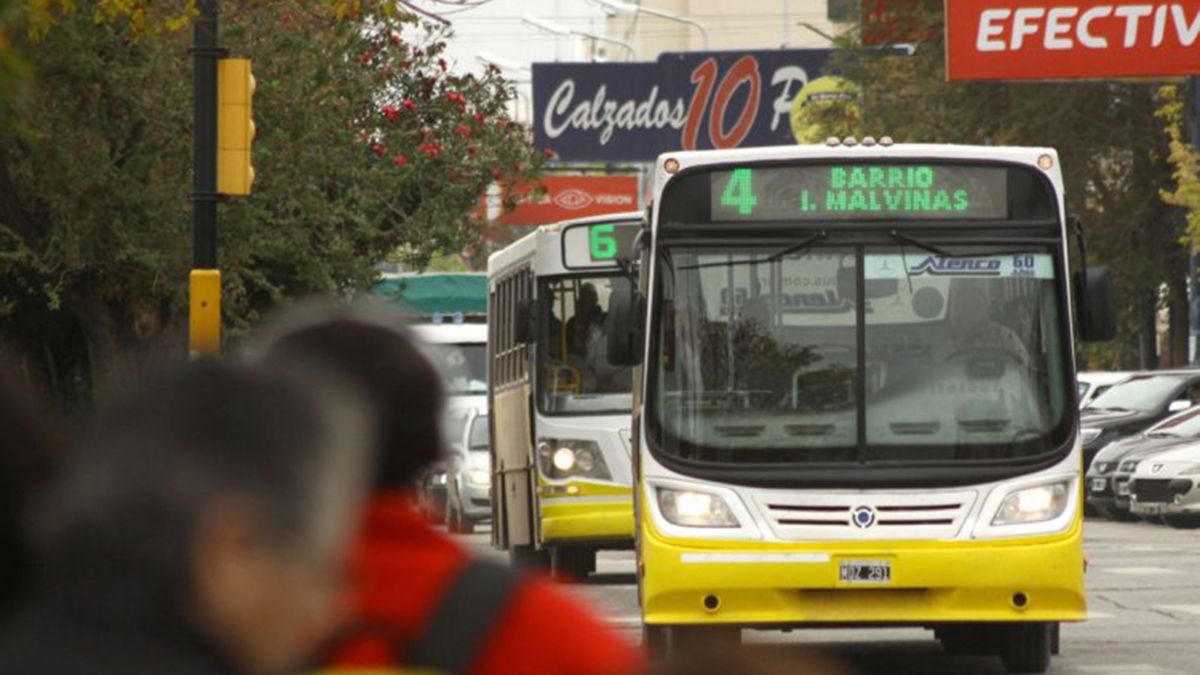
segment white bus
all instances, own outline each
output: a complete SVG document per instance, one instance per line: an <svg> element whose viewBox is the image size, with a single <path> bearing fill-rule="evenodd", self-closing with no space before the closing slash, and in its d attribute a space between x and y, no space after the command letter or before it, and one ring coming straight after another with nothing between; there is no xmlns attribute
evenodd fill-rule
<svg viewBox="0 0 1200 675"><path fill-rule="evenodd" d="M1105 269L1081 270L1073 286L1067 251L1076 228L1068 228L1057 154L1052 149L875 143L871 142L676 153L658 158L649 233L640 239L638 290L624 284L613 290L610 359L639 364L634 395L636 522L640 603L650 647L676 650L683 641L736 638L742 629L811 626L914 626L932 628L948 650L999 655L1010 672L1042 672L1056 646L1058 622L1085 620L1080 447L1075 383L1073 301L1086 339L1112 337L1111 283Z"/></svg>
<svg viewBox="0 0 1200 675"><path fill-rule="evenodd" d="M558 573L579 578L593 571L597 549L630 547L633 529L630 454L631 368L611 365L606 357L608 307L613 283L624 274L616 262L627 256L643 217L639 212L546 225L488 258L489 375L488 380L493 478L493 544L508 551L516 564L550 566Z"/></svg>

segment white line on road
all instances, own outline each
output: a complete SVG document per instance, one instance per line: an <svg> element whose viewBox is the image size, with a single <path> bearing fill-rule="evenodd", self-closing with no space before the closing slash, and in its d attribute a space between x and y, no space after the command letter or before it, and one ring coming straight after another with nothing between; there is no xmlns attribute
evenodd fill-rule
<svg viewBox="0 0 1200 675"><path fill-rule="evenodd" d="M1087 616L1087 620L1098 620L1111 619L1115 617L1113 614L1104 612L1096 611L1088 611Z"/></svg>
<svg viewBox="0 0 1200 675"><path fill-rule="evenodd" d="M1191 614L1200 616L1200 605L1157 605L1156 609L1169 612L1177 612Z"/></svg>
<svg viewBox="0 0 1200 675"><path fill-rule="evenodd" d="M1167 568L1146 566L1142 567L1095 567L1096 571L1100 571L1109 573L1133 576L1145 576L1171 574L1175 574L1179 571Z"/></svg>

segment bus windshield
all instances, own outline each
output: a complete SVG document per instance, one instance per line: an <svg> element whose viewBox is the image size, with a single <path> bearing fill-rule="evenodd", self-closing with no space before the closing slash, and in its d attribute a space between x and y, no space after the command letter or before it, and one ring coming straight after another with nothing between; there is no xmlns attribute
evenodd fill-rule
<svg viewBox="0 0 1200 675"><path fill-rule="evenodd" d="M548 280L542 283L539 295L539 306L543 314L543 331L538 340L538 398L541 411L546 414L629 414L632 405L631 386L632 368L612 365L607 358L607 321L612 276L573 276Z"/></svg>
<svg viewBox="0 0 1200 675"><path fill-rule="evenodd" d="M912 246L874 245L822 246L780 256L781 246L731 246L727 244L668 246L660 255L660 303L649 361L652 377L649 427L659 451L687 460L724 463L833 462L876 463L989 460L1036 456L1061 447L1069 436L1071 387L1058 273L1052 248L942 245L940 256Z"/></svg>

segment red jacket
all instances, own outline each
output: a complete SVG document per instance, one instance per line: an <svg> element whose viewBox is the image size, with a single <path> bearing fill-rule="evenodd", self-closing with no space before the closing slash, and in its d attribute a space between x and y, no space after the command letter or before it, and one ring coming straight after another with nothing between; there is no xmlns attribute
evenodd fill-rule
<svg viewBox="0 0 1200 675"><path fill-rule="evenodd" d="M446 588L469 558L466 550L453 540L433 529L402 494L377 496L369 508L364 529L351 556L350 568L354 620L385 626L403 643L418 636ZM630 675L642 667L641 653L625 641L580 602L545 579L533 577L516 590L481 653L473 675ZM385 667L403 660L403 654L395 654L395 647L367 637L339 649L332 665L351 668Z"/></svg>

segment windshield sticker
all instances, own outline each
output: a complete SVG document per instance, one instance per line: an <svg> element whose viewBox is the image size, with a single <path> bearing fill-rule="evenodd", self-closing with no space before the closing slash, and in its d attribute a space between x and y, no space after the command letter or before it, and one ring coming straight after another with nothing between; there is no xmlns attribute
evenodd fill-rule
<svg viewBox="0 0 1200 675"><path fill-rule="evenodd" d="M1055 277L1052 255L1044 253L1017 253L987 256L942 256L924 253L917 255L897 254L869 254L865 256L865 278L870 279L902 279L914 277L951 277L1051 279Z"/></svg>

